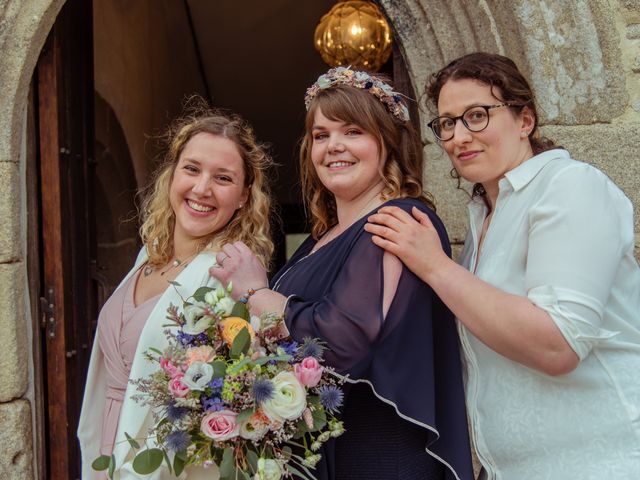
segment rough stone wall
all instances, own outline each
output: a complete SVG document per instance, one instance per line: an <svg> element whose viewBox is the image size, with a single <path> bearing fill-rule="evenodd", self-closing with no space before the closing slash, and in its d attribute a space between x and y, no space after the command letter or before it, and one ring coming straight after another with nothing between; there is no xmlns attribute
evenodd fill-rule
<svg viewBox="0 0 640 480"><path fill-rule="evenodd" d="M22 235L24 214L23 181L20 175L21 169L21 153L25 140L25 119L28 90L34 67L47 35L64 0L0 0L0 84L2 88L0 99L0 219L0 313L0 353L0 449L0 478L18 480L35 478L32 427L32 403L25 397L29 387L29 357L31 350L28 332L32 320L25 315L28 298L24 288L26 275L25 240Z"/></svg>
<svg viewBox="0 0 640 480"><path fill-rule="evenodd" d="M512 57L530 77L542 105L544 132L569 148L577 158L594 163L608 173L631 197L637 210L640 203L640 159L637 154L640 125L640 0L566 0L562 2L519 0L380 0L402 44L409 71L417 91L421 90L426 77L457 56L478 49L500 52ZM0 86L0 219L0 352L0 478L21 479L34 478L31 426L32 408L25 395L29 385L27 369L30 346L28 341L27 294L23 288L26 272L22 218L25 201L20 176L20 150L25 141L24 123L28 86L42 45L64 0L0 0ZM428 185L437 198L440 211L454 240L462 240L465 229L464 195L456 191L448 177L449 163L434 144L428 148ZM637 239L640 226L636 215ZM431 116L425 111L423 121ZM424 139L431 140L424 130Z"/></svg>

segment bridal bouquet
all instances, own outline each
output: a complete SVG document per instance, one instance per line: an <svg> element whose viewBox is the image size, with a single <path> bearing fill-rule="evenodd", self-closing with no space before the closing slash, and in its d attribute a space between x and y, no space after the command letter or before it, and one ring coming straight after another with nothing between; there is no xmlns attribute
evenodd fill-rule
<svg viewBox="0 0 640 480"><path fill-rule="evenodd" d="M182 310L172 304L168 309L166 333L169 345L163 352L153 348L146 352L148 360L159 363L159 368L151 377L134 380L140 393L134 399L153 408L156 424L148 434L155 444L141 449L139 441L126 434L127 440L136 452L132 467L138 474L148 474L165 465L177 477L189 465L209 466L218 465L221 479L276 480L294 475L307 480L315 478L310 471L320 459L319 449L322 443L343 433L342 423L334 416L343 399L339 379L329 367L323 366L323 346L318 340L310 338L298 343L285 336L282 317L271 314L251 318L244 302L233 302L229 294L232 289L201 287L185 301ZM95 470L109 470L110 478L115 468L113 456L101 456L92 463ZM301 447L294 452L290 446Z"/></svg>

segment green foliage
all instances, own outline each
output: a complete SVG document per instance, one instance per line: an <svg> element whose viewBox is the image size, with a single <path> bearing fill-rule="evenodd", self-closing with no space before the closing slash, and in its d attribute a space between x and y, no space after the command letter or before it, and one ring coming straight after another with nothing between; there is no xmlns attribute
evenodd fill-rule
<svg viewBox="0 0 640 480"><path fill-rule="evenodd" d="M183 471L185 467L185 460L181 454L177 453L174 458L174 466L173 464L174 471L176 476L180 476Z"/></svg>
<svg viewBox="0 0 640 480"><path fill-rule="evenodd" d="M133 462L133 469L137 474L146 475L151 473L158 469L162 463L164 456L162 450L155 448L151 448L143 451L137 454Z"/></svg>
<svg viewBox="0 0 640 480"><path fill-rule="evenodd" d="M239 301L235 303L230 316L233 317L239 317L244 319L247 321L251 320L250 319L250 314L248 309L245 303Z"/></svg>
<svg viewBox="0 0 640 480"><path fill-rule="evenodd" d="M136 449L140 449L140 446L138 442L134 439L126 432L125 431L125 436L128 442L131 446L132 448Z"/></svg>
<svg viewBox="0 0 640 480"><path fill-rule="evenodd" d="M106 455L101 455L92 462L92 468L97 471L101 471L106 470L108 469L110 460L110 456Z"/></svg>
<svg viewBox="0 0 640 480"><path fill-rule="evenodd" d="M232 346L230 350L230 358L239 358L241 354L246 354L249 349L251 342L251 337L247 328L243 327L238 333L234 339Z"/></svg>
<svg viewBox="0 0 640 480"><path fill-rule="evenodd" d="M206 301L204 299L206 294L214 290L216 290L215 289L211 287L204 286L199 288L198 288L194 294L191 296L197 301L202 302Z"/></svg>
<svg viewBox="0 0 640 480"><path fill-rule="evenodd" d="M213 374L212 379L222 378L225 376L227 367L226 366L225 362L224 362L220 360L216 360L210 363L210 364L213 368Z"/></svg>

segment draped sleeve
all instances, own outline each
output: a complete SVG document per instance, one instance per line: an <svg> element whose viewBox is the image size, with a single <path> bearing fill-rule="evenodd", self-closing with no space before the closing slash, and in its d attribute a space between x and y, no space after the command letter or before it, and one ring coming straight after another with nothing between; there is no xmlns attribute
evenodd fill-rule
<svg viewBox="0 0 640 480"><path fill-rule="evenodd" d="M395 295L385 318L383 314L383 250L373 244L370 234L364 231L365 216L336 238L310 255L315 240L308 239L285 267L273 278L273 289L290 296L285 309L285 321L294 339L301 340L305 337L318 337L327 344L326 362L341 373L349 375L350 381L367 383L379 399L393 406L400 417L424 428L428 433L427 451L448 467L447 479L473 479L470 457L458 341L454 317L429 287L404 266L399 281ZM409 213L414 205L429 215L440 236L444 249L450 254L449 242L442 223L435 213L417 199L397 199L385 204L398 206Z"/></svg>

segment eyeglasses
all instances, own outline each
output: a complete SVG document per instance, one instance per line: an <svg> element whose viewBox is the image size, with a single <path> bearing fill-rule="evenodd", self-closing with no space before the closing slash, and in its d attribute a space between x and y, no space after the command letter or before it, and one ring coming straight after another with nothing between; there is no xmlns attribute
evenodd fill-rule
<svg viewBox="0 0 640 480"><path fill-rule="evenodd" d="M505 106L510 107L521 106L516 104L506 103L494 105L480 105L471 107L464 111L462 115L454 117L446 116L440 116L433 119L428 124L436 138L441 141L447 141L453 138L456 124L458 120L461 120L464 126L471 132L479 132L487 128L489 121L489 110Z"/></svg>

